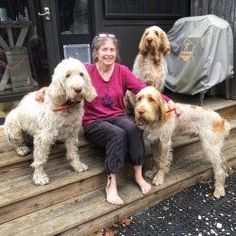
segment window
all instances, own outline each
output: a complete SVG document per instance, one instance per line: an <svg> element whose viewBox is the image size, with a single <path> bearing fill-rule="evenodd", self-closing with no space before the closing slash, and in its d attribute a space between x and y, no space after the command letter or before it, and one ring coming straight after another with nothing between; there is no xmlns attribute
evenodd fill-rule
<svg viewBox="0 0 236 236"><path fill-rule="evenodd" d="M59 12L61 27L61 33L64 34L88 34L89 32L88 19L88 1L86 0L69 0L65 1L63 0L59 0L58 6L59 8Z"/></svg>
<svg viewBox="0 0 236 236"><path fill-rule="evenodd" d="M186 1L180 0L118 0L104 0L105 13L105 17L112 18L140 17L168 17L172 16L174 17L182 15L182 14L184 10L184 5L186 5Z"/></svg>

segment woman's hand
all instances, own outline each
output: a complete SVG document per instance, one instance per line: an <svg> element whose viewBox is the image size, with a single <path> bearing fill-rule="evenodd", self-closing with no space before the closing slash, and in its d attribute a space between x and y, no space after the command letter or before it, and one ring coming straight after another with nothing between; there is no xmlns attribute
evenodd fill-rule
<svg viewBox="0 0 236 236"><path fill-rule="evenodd" d="M177 104L172 100L170 99L168 102L169 105L175 109L175 113L178 118L181 114L181 110Z"/></svg>
<svg viewBox="0 0 236 236"><path fill-rule="evenodd" d="M39 102L44 102L44 100L46 92L47 87L43 87L36 92L35 100Z"/></svg>

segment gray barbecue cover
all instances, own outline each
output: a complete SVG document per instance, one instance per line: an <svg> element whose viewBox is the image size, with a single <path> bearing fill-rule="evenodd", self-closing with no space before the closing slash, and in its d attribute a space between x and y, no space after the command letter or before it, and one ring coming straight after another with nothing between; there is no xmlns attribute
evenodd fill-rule
<svg viewBox="0 0 236 236"><path fill-rule="evenodd" d="M224 20L214 15L204 15L206 16L187 17L177 20L173 26L167 34L171 45L171 52L167 57L168 72L166 82L166 87L174 92L193 95L205 91L233 75L233 37L230 25Z"/></svg>

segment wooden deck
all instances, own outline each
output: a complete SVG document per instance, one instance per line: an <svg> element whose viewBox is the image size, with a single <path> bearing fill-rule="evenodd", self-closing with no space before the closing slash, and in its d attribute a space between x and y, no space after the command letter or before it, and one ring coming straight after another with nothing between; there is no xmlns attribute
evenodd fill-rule
<svg viewBox="0 0 236 236"><path fill-rule="evenodd" d="M192 138L188 136L174 137L174 160L171 167L170 173L166 177L164 185L160 187L153 186L151 193L145 196L141 194L139 189L133 180L132 172L132 168L127 162L121 176L119 186L119 193L126 203L122 206L112 206L105 201L105 193L104 189L106 180L106 175L104 170L103 161L104 154L102 150L90 144L81 137L80 146L81 159L89 166L89 170L83 173L79 174L72 171L65 158L65 149L63 144L58 144L53 147L49 160L46 166L46 171L50 178L50 185L42 186L35 186L32 182L32 175L33 171L30 165L32 161L32 155L25 157L18 157L12 149L7 143L0 127L0 235L33 235L88 235L99 229L107 226L146 207L153 205L194 184L204 179L212 176L212 168L203 155L201 151L198 138ZM224 147L224 155L227 161L228 166L234 169L236 168L236 101L217 99L213 99L205 102L204 106L215 109L230 120L232 128L230 136L226 141ZM150 165L150 150L147 143L145 168Z"/></svg>

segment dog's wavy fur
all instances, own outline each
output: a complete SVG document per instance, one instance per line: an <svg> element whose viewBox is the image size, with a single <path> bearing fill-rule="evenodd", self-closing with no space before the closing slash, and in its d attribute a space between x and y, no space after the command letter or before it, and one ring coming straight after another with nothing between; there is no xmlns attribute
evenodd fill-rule
<svg viewBox="0 0 236 236"><path fill-rule="evenodd" d="M70 58L64 60L55 68L51 83L46 91L44 102L39 102L35 100L36 92L30 93L24 97L17 107L8 114L4 126L4 130L9 142L15 149L19 156L24 156L31 152L30 147L26 144L25 135L33 137L34 150L33 151L33 162L31 166L34 168L33 180L36 185L44 185L49 183L49 179L44 170L44 166L48 158L51 146L57 140L64 140L67 151L67 158L75 171L80 172L87 170L87 166L80 161L78 150L78 133L81 126L82 117L84 113L83 106L83 100L92 101L97 95L86 69L82 63L75 59Z"/></svg>
<svg viewBox="0 0 236 236"><path fill-rule="evenodd" d="M222 149L225 137L229 134L230 128L229 123L217 113L212 110L202 108L198 106L176 103L176 107L181 111L180 117L176 115L173 107L171 107L162 100L160 93L156 88L150 86L143 89L136 95L135 118L136 122L144 131L144 136L150 141L153 153L153 165L152 170L146 172L146 177L152 178L153 185L159 185L164 183L164 175L168 173L171 161L171 153L172 139L173 135L181 135L187 133L193 133L199 135L204 153L213 166L215 181L214 197L218 198L225 195L224 185L227 174L225 163L222 153Z"/></svg>
<svg viewBox="0 0 236 236"><path fill-rule="evenodd" d="M143 81L147 85L156 87L159 91L163 91L167 70L166 57L165 59L166 54L170 52L171 48L168 38L165 32L158 26L154 25L146 28L142 35L139 45L139 51L135 59L133 67L133 72L139 80ZM132 113L134 106L135 101L135 97L132 92L128 91L125 100L125 104L129 113Z"/></svg>

